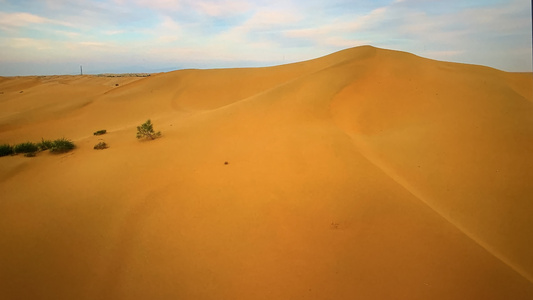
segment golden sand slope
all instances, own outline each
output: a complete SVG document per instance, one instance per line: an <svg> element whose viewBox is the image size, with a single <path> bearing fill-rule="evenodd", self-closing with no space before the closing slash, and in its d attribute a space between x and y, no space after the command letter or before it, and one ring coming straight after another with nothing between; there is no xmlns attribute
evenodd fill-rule
<svg viewBox="0 0 533 300"><path fill-rule="evenodd" d="M34 159L20 156L0 157L0 299L533 299L533 201L533 80L531 74L512 74L480 66L438 62L406 53L367 47L352 48L308 62L258 69L184 70L142 78L107 78L71 76L48 78L0 78L0 144L69 136L79 148L62 156L41 152ZM164 137L151 141L135 140L135 127L150 117ZM102 152L91 149L101 138L111 146ZM92 136L98 129L107 129L108 135Z"/></svg>

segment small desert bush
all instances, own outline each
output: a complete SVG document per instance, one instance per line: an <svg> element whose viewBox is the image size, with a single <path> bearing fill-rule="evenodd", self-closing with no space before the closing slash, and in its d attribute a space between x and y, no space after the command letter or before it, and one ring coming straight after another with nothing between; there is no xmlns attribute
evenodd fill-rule
<svg viewBox="0 0 533 300"><path fill-rule="evenodd" d="M34 152L27 152L29 153L25 153L24 156L27 157L35 157L36 155L36 153Z"/></svg>
<svg viewBox="0 0 533 300"><path fill-rule="evenodd" d="M37 152L39 149L37 145L37 144L30 142L24 142L26 143L21 143L14 146L13 149L16 155L17 154L22 153L26 153Z"/></svg>
<svg viewBox="0 0 533 300"><path fill-rule="evenodd" d="M151 120L147 120L147 121L139 126L137 126L137 132L136 136L139 140L140 139L144 137L152 139L152 140L156 138L161 136L161 131L155 132L153 128L153 123L152 125Z"/></svg>
<svg viewBox="0 0 533 300"><path fill-rule="evenodd" d="M75 146L73 142L65 138L60 138L62 139L57 139L53 141L53 144L51 148L50 147L50 152L55 153L62 153L67 152L75 148Z"/></svg>
<svg viewBox="0 0 533 300"><path fill-rule="evenodd" d="M37 145L40 151L43 151L51 149L53 146L53 142L50 140L44 140L42 137L41 143L40 141Z"/></svg>
<svg viewBox="0 0 533 300"><path fill-rule="evenodd" d="M99 130L93 133L95 135L102 135L106 133L106 130Z"/></svg>
<svg viewBox="0 0 533 300"><path fill-rule="evenodd" d="M107 149L108 147L108 145L104 142L100 142L94 146L95 151L96 150L100 150Z"/></svg>
<svg viewBox="0 0 533 300"><path fill-rule="evenodd" d="M14 154L14 151L12 146L8 144L3 144L1 145L0 146L0 157Z"/></svg>

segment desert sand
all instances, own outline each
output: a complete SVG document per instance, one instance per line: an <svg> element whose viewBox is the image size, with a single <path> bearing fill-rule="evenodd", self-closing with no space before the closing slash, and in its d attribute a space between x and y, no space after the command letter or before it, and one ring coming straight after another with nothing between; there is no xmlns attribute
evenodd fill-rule
<svg viewBox="0 0 533 300"><path fill-rule="evenodd" d="M65 154L38 153L36 157L12 156L0 157L0 299L465 299L533 299L533 77L531 73L510 73L482 66L437 61L402 52L362 46L305 62L262 68L183 70L143 77L52 76L0 78L0 145L65 137L74 141L78 148ZM136 127L149 118L163 137L153 140L136 140ZM102 139L111 147L105 150L92 149ZM94 137L93 132L106 128L107 134Z"/></svg>

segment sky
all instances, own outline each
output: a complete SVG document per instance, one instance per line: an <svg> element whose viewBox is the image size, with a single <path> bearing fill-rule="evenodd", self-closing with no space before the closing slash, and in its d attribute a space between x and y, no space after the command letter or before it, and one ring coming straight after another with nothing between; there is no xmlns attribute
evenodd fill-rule
<svg viewBox="0 0 533 300"><path fill-rule="evenodd" d="M484 65L507 71L532 71L532 43L531 2L527 0L258 0L53 0L0 0L0 76L79 74L81 65L85 74L141 72L160 72L190 68L222 68L270 66L312 59L344 49L364 45L410 52L420 56L440 60Z"/></svg>

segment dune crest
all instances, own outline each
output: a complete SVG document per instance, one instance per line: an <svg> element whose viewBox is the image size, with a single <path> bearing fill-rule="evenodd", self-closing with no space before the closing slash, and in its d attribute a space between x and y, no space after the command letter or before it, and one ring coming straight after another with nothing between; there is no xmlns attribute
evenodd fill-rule
<svg viewBox="0 0 533 300"><path fill-rule="evenodd" d="M39 152L35 158L12 156L0 158L0 243L0 298L111 299L171 298L176 299L391 299L530 299L533 295L533 264L528 241L533 234L532 205L533 157L533 79L531 73L508 73L486 67L436 61L401 52L366 46L348 49L310 61L265 68L198 70L181 70L142 78L79 76L0 78L0 143L13 143L65 136L74 140L78 148L61 156ZM149 118L164 136L153 141L137 141L134 128ZM91 147L103 140L111 147L97 152ZM107 129L106 135L94 136L93 131Z"/></svg>

